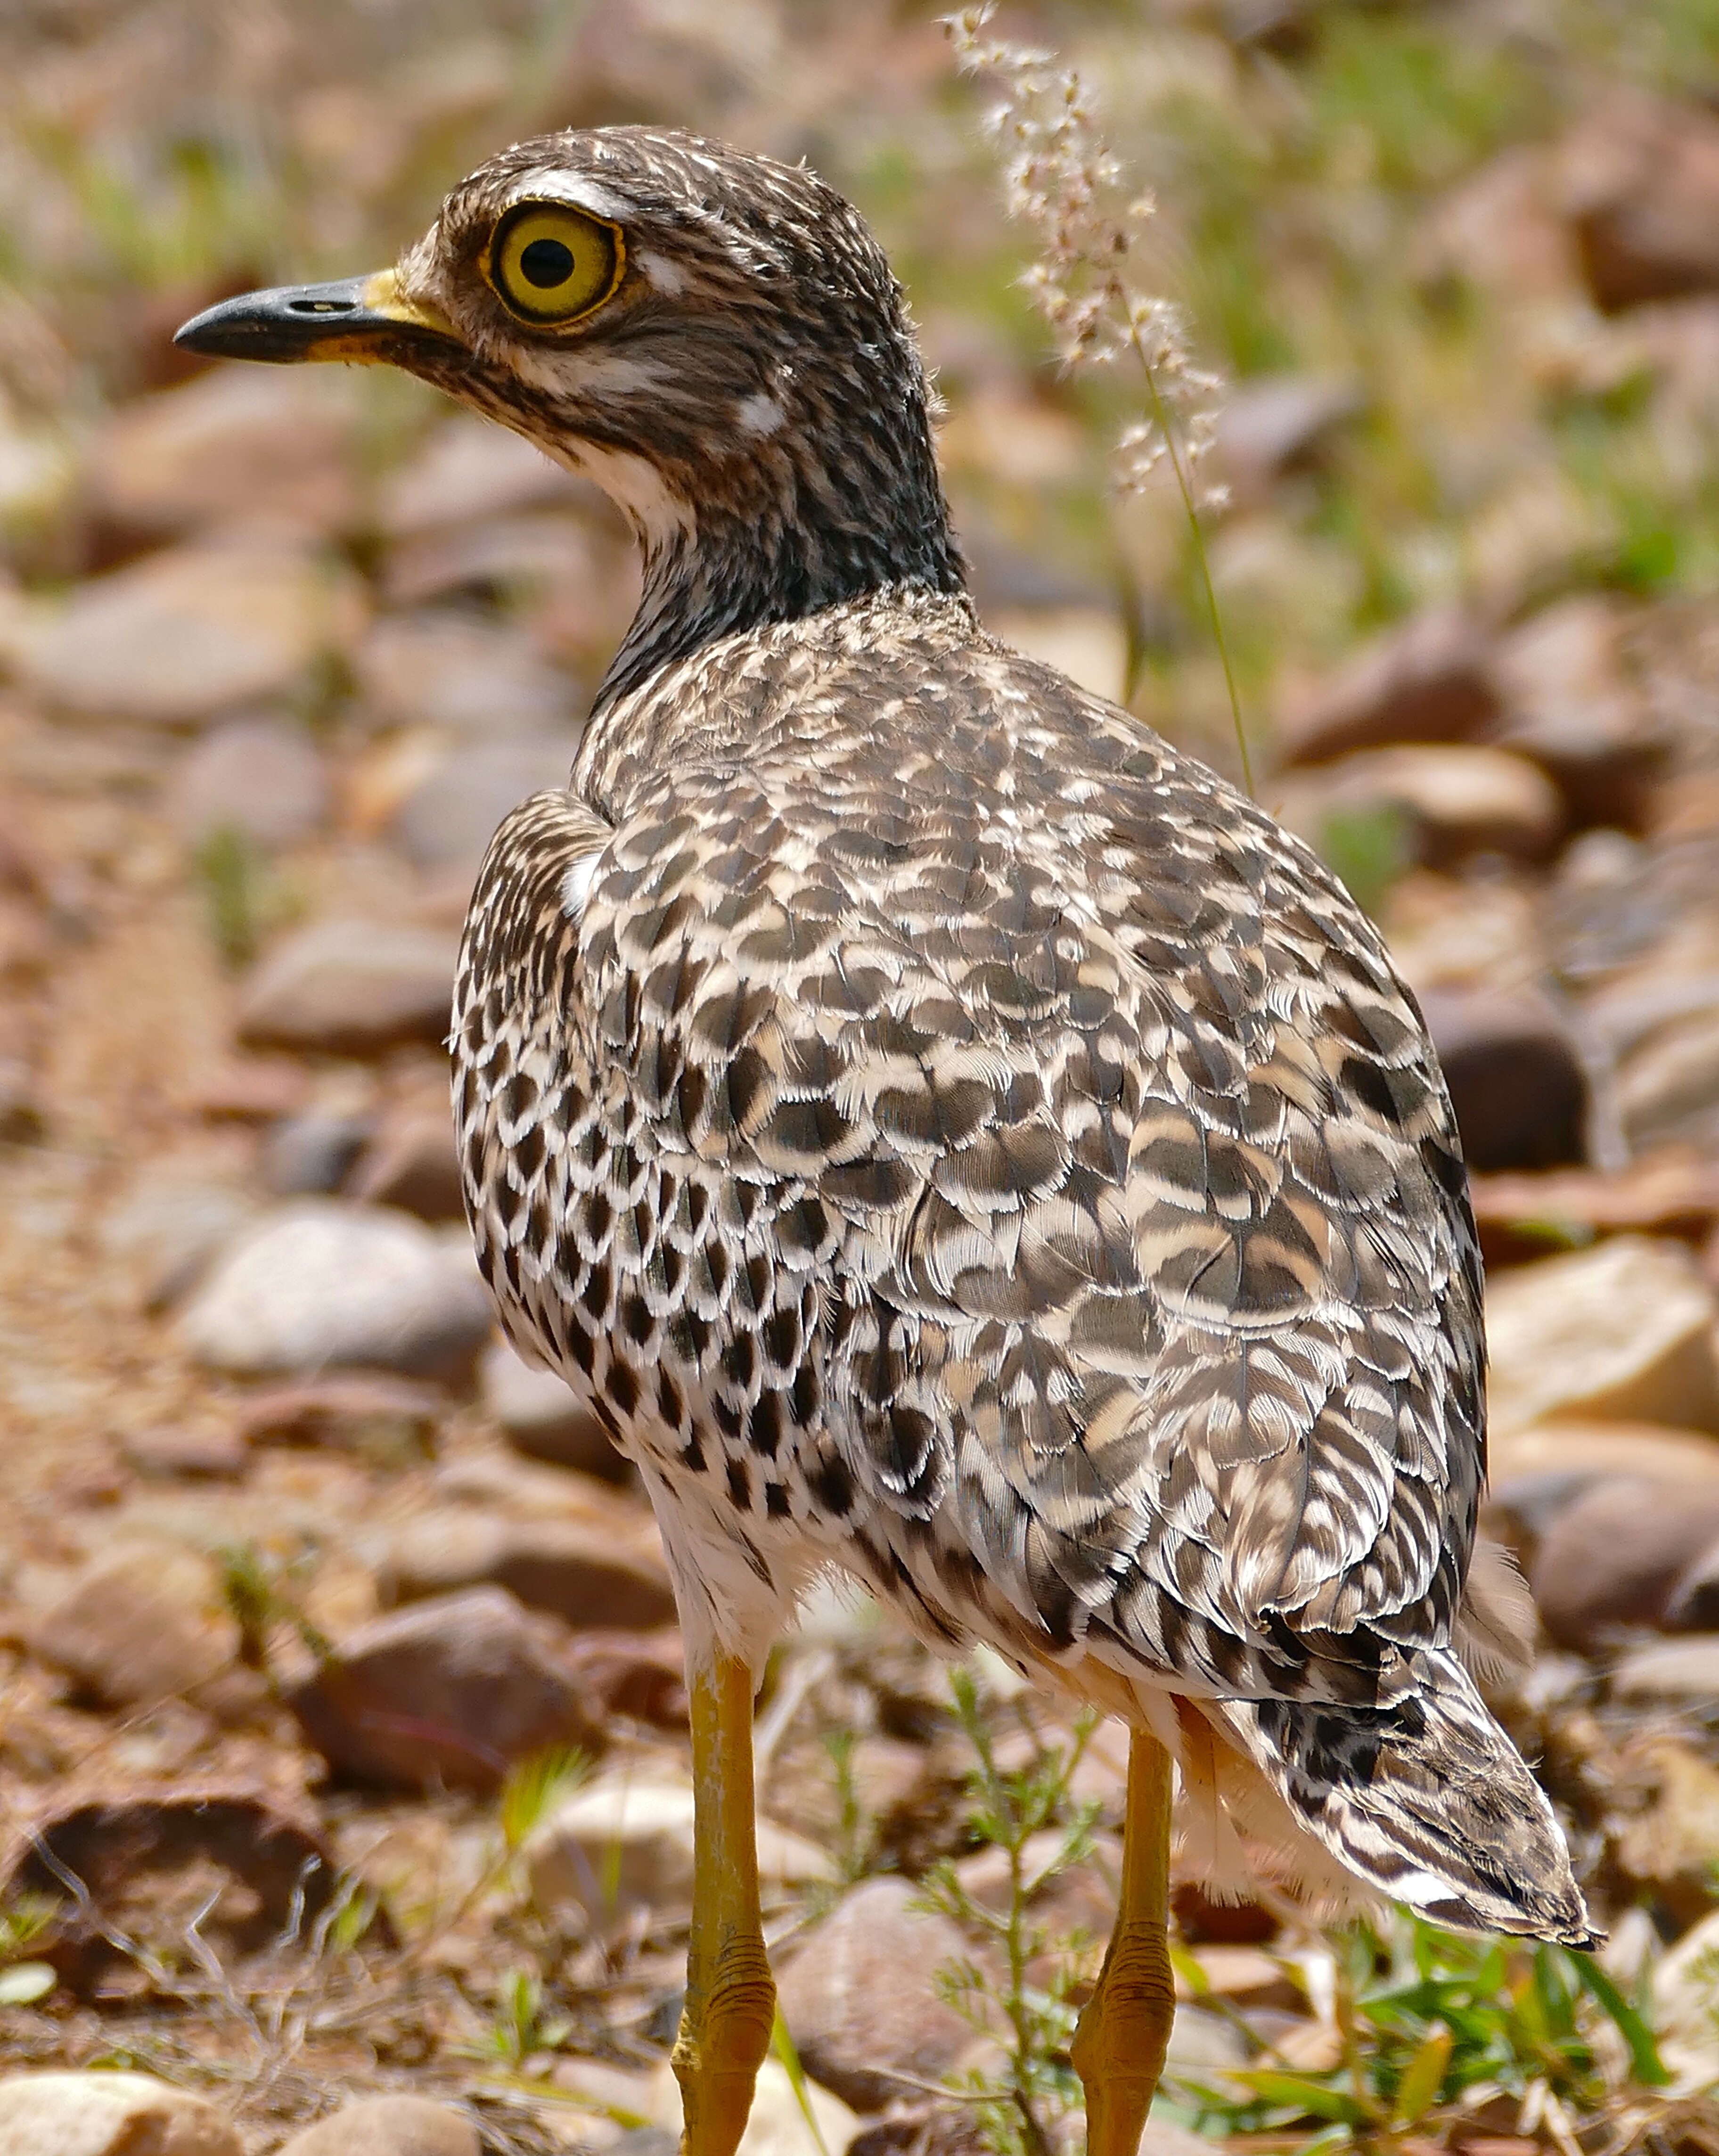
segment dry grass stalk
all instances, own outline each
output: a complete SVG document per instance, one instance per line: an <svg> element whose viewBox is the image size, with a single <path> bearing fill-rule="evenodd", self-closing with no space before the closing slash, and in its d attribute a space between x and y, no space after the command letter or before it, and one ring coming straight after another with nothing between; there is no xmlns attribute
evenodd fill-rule
<svg viewBox="0 0 1719 2156"><path fill-rule="evenodd" d="M1079 74L1048 51L1021 46L988 34L993 8L988 2L945 18L959 67L996 82L1002 94L988 116L988 130L1003 160L1007 207L1038 239L1037 254L1023 281L1054 333L1060 357L1066 368L1137 364L1147 390L1147 412L1124 430L1116 450L1117 483L1123 492L1142 491L1160 464L1168 461L1188 519L1227 690L1246 785L1253 790L1249 751L1200 522L1199 510L1222 506L1225 490L1202 483L1199 469L1212 444L1223 379L1194 362L1185 313L1173 300L1142 289L1133 259L1138 238L1157 208L1149 192L1125 200L1122 167L1099 131L1093 101Z"/></svg>

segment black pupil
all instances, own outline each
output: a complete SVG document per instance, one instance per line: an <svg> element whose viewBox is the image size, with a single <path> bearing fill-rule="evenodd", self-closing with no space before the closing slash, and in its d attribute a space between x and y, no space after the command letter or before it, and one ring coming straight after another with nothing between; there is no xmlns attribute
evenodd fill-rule
<svg viewBox="0 0 1719 2156"><path fill-rule="evenodd" d="M562 241L541 237L530 243L521 252L519 266L526 281L541 290L553 288L568 280L575 269L575 259L571 249Z"/></svg>

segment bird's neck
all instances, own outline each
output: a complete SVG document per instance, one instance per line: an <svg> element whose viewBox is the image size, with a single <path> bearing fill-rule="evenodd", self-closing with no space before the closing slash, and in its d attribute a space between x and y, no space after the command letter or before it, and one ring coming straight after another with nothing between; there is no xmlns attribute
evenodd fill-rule
<svg viewBox="0 0 1719 2156"><path fill-rule="evenodd" d="M892 443L876 436L818 459L804 441L711 474L651 474L642 485L634 475L593 469L632 521L644 553L643 591L638 611L597 695L593 717L645 685L652 675L721 638L799 619L889 589L962 593L966 580L931 450L929 425L923 419Z"/></svg>

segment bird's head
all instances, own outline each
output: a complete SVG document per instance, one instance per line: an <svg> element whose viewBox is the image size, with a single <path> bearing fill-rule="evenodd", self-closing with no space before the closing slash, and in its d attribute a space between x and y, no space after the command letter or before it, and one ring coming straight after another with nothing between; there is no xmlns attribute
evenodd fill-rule
<svg viewBox="0 0 1719 2156"><path fill-rule="evenodd" d="M933 456L926 379L899 289L883 253L852 206L810 172L674 131L619 127L546 136L502 151L452 191L428 232L391 270L339 283L272 289L222 302L182 326L175 341L203 355L279 362L350 361L398 365L518 432L610 493L632 525L646 554L645 602L607 689L611 694L714 634L804 613L887 585L958 590L962 578Z"/></svg>

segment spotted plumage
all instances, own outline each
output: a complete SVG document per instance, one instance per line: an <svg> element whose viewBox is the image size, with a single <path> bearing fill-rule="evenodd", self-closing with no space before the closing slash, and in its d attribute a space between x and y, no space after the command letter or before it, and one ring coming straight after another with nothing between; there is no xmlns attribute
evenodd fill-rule
<svg viewBox="0 0 1719 2156"><path fill-rule="evenodd" d="M1174 1750L1208 1862L1233 1821L1321 1888L1358 1881L1449 1920L1580 1941L1588 1922L1551 1810L1477 1692L1461 1656L1516 1622L1471 1564L1485 1456L1480 1272L1452 1112L1422 1020L1373 929L1326 868L1257 808L1129 716L987 634L967 599L934 462L926 386L894 279L860 220L813 175L674 134L627 128L552 136L508 151L460 187L382 295L385 352L609 488L644 549L644 600L589 720L567 787L522 803L493 841L466 925L451 1035L465 1188L480 1262L511 1337L562 1373L639 1466L662 1527L695 1666L717 1651L757 1664L811 1579L830 1568L856 1574L938 1647L982 1639L1029 1674L1151 1727ZM564 205L590 226L595 311L546 331L536 300L495 282L495 239L525 203ZM582 225L541 274L577 284Z"/></svg>

